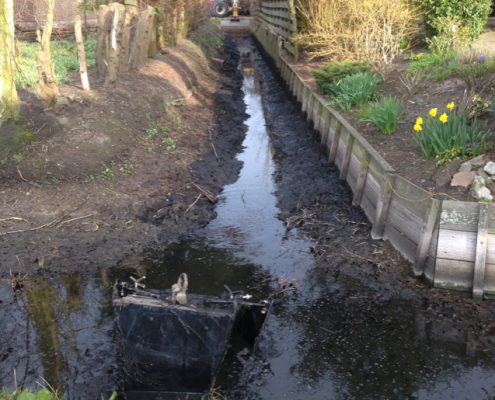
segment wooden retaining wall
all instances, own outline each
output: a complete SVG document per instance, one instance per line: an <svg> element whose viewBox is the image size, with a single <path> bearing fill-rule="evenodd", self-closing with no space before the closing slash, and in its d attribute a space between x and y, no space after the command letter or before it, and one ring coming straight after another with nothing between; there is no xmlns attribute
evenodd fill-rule
<svg viewBox="0 0 495 400"><path fill-rule="evenodd" d="M261 26L255 29L254 35L264 49L273 59L290 91L300 104L303 111L318 133L321 145L328 155L329 162L335 164L340 172L340 178L347 182L353 193L353 205L361 207L372 224L372 237L376 239L387 239L406 258L411 261L414 275L423 276L436 287L456 290L469 291L477 298L495 296L495 205L470 202L440 200L432 197L428 192L399 175L346 119L337 111L329 106L324 98L313 91L290 64L289 59L277 44L279 39Z"/></svg>

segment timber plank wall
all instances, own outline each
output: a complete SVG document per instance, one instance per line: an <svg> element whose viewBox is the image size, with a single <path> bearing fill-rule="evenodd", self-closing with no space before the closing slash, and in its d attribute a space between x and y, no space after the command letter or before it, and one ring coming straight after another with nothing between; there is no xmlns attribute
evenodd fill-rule
<svg viewBox="0 0 495 400"><path fill-rule="evenodd" d="M347 182L353 193L353 205L361 207L372 224L372 238L388 240L412 265L415 276L423 276L436 287L472 292L474 298L495 297L495 205L479 203L435 199L431 194L397 174L394 170L354 127L350 125L340 113L327 105L328 101L312 90L291 65L290 60L297 56L297 50L292 39L297 30L293 0L278 1L272 0L263 0L253 29L255 37L274 62L290 91L301 105L303 111L318 133L321 145L328 155L329 162L336 165L340 172L340 178Z"/></svg>

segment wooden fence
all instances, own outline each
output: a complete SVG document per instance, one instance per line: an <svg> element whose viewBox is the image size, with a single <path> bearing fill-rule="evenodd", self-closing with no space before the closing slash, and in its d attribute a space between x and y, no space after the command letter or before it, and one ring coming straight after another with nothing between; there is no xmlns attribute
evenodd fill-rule
<svg viewBox="0 0 495 400"><path fill-rule="evenodd" d="M263 41L270 45L267 51L274 57L279 49L287 51L288 53L297 58L297 47L294 42L294 36L297 32L297 22L294 4L294 0L260 0L259 5L255 30L255 34L264 36Z"/></svg>
<svg viewBox="0 0 495 400"><path fill-rule="evenodd" d="M376 239L382 238L387 240L413 264L413 273L417 276L423 276L436 287L472 292L474 298L495 297L495 205L479 203L436 199L428 192L399 175L366 140L339 112L329 106L327 100L313 91L293 67L279 46L274 47L274 38L258 26L255 36L269 55L272 56L291 92L301 105L302 110L319 134L321 146L327 151L329 162L335 164L340 172L340 178L347 182L353 193L353 205L361 207L372 224L372 236Z"/></svg>

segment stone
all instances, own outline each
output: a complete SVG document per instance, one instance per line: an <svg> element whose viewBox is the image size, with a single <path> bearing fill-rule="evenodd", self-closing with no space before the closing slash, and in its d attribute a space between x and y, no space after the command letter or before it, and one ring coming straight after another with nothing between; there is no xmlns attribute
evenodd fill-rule
<svg viewBox="0 0 495 400"><path fill-rule="evenodd" d="M471 189L470 193L476 200L481 201L491 201L493 200L493 196L491 192L485 185L485 180L484 178L480 176L476 176L474 179Z"/></svg>
<svg viewBox="0 0 495 400"><path fill-rule="evenodd" d="M448 186L451 181L453 176L458 170L460 166L460 161L453 161L446 164L438 169L437 170L434 175L435 184L437 189L440 189Z"/></svg>
<svg viewBox="0 0 495 400"><path fill-rule="evenodd" d="M453 177L451 181L450 186L458 186L462 187L467 188L472 184L477 174L473 171L460 171L462 172L457 172Z"/></svg>
<svg viewBox="0 0 495 400"><path fill-rule="evenodd" d="M491 175L495 175L495 162L491 161L488 161L484 167L483 169L487 174Z"/></svg>
<svg viewBox="0 0 495 400"><path fill-rule="evenodd" d="M473 170L473 168L472 164L468 161L467 161L463 163L462 163L459 169L459 172L468 172Z"/></svg>
<svg viewBox="0 0 495 400"><path fill-rule="evenodd" d="M476 168L483 167L487 161L488 159L487 155L483 154L484 155L480 155L470 160L469 161L474 168Z"/></svg>

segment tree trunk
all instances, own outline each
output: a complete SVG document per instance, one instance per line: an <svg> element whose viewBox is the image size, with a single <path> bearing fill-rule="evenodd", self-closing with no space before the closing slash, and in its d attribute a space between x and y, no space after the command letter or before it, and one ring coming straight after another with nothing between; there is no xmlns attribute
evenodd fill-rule
<svg viewBox="0 0 495 400"><path fill-rule="evenodd" d="M109 7L106 5L101 5L98 11L97 34L96 64L97 66L98 76L101 78L105 77L107 69L108 62L107 58L108 50L108 42L107 38L111 23L111 15Z"/></svg>
<svg viewBox="0 0 495 400"><path fill-rule="evenodd" d="M3 120L17 117L19 109L19 104L15 84L15 56L16 54L14 24L14 7L13 0L2 0L0 3L0 126Z"/></svg>
<svg viewBox="0 0 495 400"><path fill-rule="evenodd" d="M152 7L148 7L148 9L140 13L133 42L131 47L129 59L129 65L131 70L137 70L145 64L148 57L149 48L151 39L151 35L153 31L153 27L154 11Z"/></svg>
<svg viewBox="0 0 495 400"><path fill-rule="evenodd" d="M113 13L112 23L110 35L110 44L108 60L108 69L105 84L107 85L115 83L117 81L120 64L120 53L122 46L123 28L125 17L125 8L122 4L116 3L110 4L110 8Z"/></svg>
<svg viewBox="0 0 495 400"><path fill-rule="evenodd" d="M121 71L126 72L129 70L129 57L131 42L131 33L136 17L138 13L138 7L137 0L125 0L124 4L125 6L125 18L123 28L122 43L120 69Z"/></svg>
<svg viewBox="0 0 495 400"><path fill-rule="evenodd" d="M38 84L37 93L46 108L50 108L55 104L58 93L58 87L56 81L54 64L51 58L50 45L51 36L53 28L54 12L54 4L55 0L47 0L47 4L48 8L47 12L45 25L40 40L41 50L37 52L36 57L38 76Z"/></svg>
<svg viewBox="0 0 495 400"><path fill-rule="evenodd" d="M83 90L88 91L90 90L90 86L88 77L87 68L86 56L85 51L82 28L81 18L79 15L75 17L74 23L75 37L77 45L78 57L80 68L81 83Z"/></svg>

